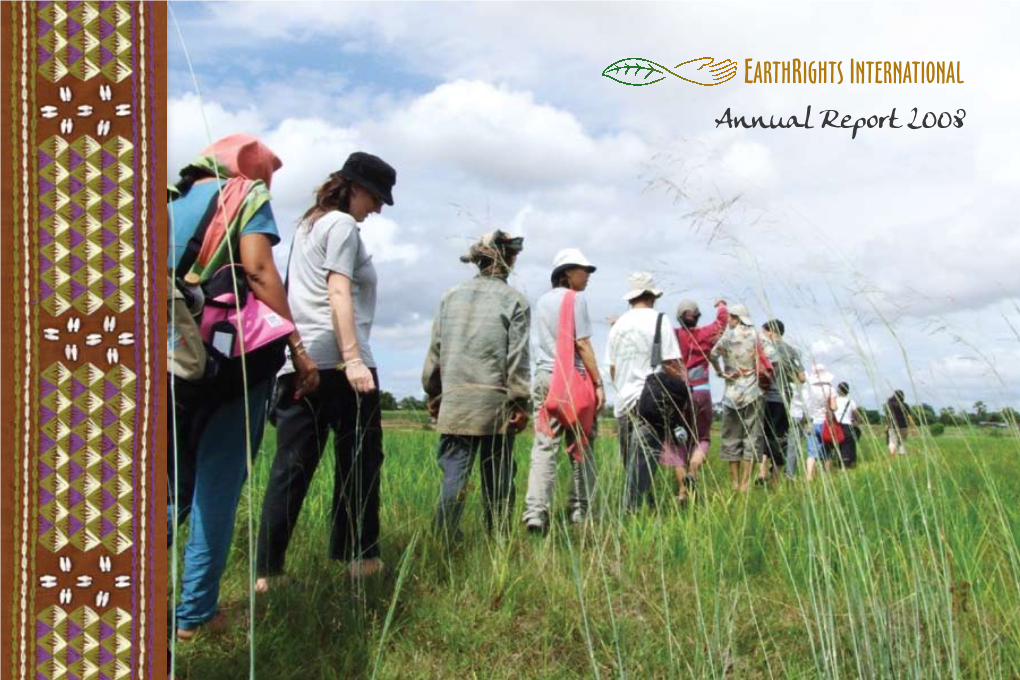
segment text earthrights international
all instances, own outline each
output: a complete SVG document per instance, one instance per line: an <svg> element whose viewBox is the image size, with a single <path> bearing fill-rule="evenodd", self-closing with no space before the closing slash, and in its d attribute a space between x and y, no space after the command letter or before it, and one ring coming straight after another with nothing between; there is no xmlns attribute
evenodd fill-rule
<svg viewBox="0 0 1020 680"><path fill-rule="evenodd" d="M945 112L921 112L915 107L911 109L911 115L900 119L894 107L889 115L874 115L857 117L847 114L841 116L839 111L834 109L824 109L819 111L821 118L818 128L836 128L852 130L852 140L861 129L886 128L898 129L905 128L914 130L931 129L961 128L967 112L963 109L957 109L955 113ZM716 128L724 125L729 128L759 129L813 129L817 126L812 124L812 106L808 105L803 116L794 115L784 116L770 115L767 123L764 116L734 116L729 106L720 118L715 120Z"/></svg>
<svg viewBox="0 0 1020 680"><path fill-rule="evenodd" d="M907 61L858 60L850 59L848 73L850 84L963 84L960 61ZM777 61L764 61L748 58L744 60L745 84L840 84L844 83L843 61L821 61L796 59Z"/></svg>

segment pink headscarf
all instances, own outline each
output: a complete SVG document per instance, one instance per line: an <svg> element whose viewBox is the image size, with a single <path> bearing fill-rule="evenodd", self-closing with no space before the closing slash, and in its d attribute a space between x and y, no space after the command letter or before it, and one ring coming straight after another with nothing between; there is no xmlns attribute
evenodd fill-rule
<svg viewBox="0 0 1020 680"><path fill-rule="evenodd" d="M202 156L210 156L229 170L233 176L254 180L261 180L270 188L273 173L282 167L282 162L271 149L254 136L247 134L234 134L218 140L202 151Z"/></svg>

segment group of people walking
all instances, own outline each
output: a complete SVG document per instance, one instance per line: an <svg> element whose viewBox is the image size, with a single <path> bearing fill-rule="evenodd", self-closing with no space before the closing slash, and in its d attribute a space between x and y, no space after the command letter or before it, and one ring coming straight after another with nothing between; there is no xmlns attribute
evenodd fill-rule
<svg viewBox="0 0 1020 680"><path fill-rule="evenodd" d="M221 623L216 604L242 487L268 418L276 424L276 450L262 504L256 545L257 593L275 588L284 573L287 548L330 432L336 457L328 554L357 578L380 572L379 488L383 457L379 375L370 340L376 305L377 274L358 225L393 202L396 171L379 157L358 151L323 182L297 228L285 273L277 272L271 249L280 241L267 190L282 161L257 138L235 134L212 145L184 169L167 196L171 225L168 369L174 399L167 535L170 546L180 523L191 515L176 619L178 640L190 640L199 627ZM609 379L616 394L614 409L624 475L623 509L632 512L651 500L657 467L674 468L679 503L688 504L710 448L713 407L709 370L723 378L721 449L735 492L775 480L783 468L792 476L798 451L806 443L808 480L837 458L846 468L855 465L859 415L848 388L817 363L806 371L799 352L784 341L784 324L775 318L756 328L746 307L716 300L712 322L700 326L699 304L683 299L676 310L677 327L654 307L663 294L649 272L633 272L622 296L629 309L611 324L602 373L592 345L592 323L584 293L596 268L577 247L559 251L552 262L549 290L533 305L506 281L524 249L524 239L497 229L479 238L460 259L476 267L475 275L447 292L439 304L422 373L422 386L439 433L438 464L443 475L433 525L448 543L457 542L467 482L478 458L487 526L491 532L506 531L518 520L530 531L543 533L551 526L560 446L565 444L571 469L566 517L573 523L589 522L600 495L592 451ZM515 519L514 439L534 416L534 435L523 515Z"/></svg>

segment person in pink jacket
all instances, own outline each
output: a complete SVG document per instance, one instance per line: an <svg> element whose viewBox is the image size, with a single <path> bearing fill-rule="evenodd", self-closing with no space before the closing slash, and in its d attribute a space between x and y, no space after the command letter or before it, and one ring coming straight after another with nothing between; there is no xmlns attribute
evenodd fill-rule
<svg viewBox="0 0 1020 680"><path fill-rule="evenodd" d="M689 299L683 299L677 307L677 319L680 325L676 332L684 364L687 369L694 420L694 433L697 440L691 444L687 467L675 467L682 499L695 488L697 471L706 459L710 446L713 406L709 382L709 354L726 329L729 315L725 300L720 299L715 303L716 317L714 322L698 327L701 314L697 303Z"/></svg>

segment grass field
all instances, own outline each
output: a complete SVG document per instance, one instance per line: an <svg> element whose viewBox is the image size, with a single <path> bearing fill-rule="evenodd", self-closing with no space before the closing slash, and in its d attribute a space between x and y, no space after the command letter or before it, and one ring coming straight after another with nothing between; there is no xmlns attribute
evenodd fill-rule
<svg viewBox="0 0 1020 680"><path fill-rule="evenodd" d="M669 476L659 471L658 508L622 520L618 511L623 476L614 437L602 436L596 447L602 493L598 522L586 529L565 526L566 462L563 458L555 524L547 538L532 537L518 527L506 541L486 538L476 470L463 525L467 540L450 556L428 532L440 480L435 460L437 433L415 427L414 419L393 415L386 420L383 502L383 553L389 572L361 583L351 583L342 567L325 559L332 474L331 452L325 455L287 558L293 583L255 601L255 677L271 679L398 678L916 678L1020 678L1020 435L950 428L944 436L911 440L912 455L891 461L871 435L863 441L860 469L828 475L808 486L802 480L737 498L727 489L724 466L713 456L703 475L704 502L684 511L674 506ZM239 514L234 546L220 601L236 623L226 634L206 635L178 648L177 677L208 680L248 678L248 499L244 497ZM257 460L252 486L256 518L276 441L270 428ZM516 444L518 518L526 486L530 434Z"/></svg>

